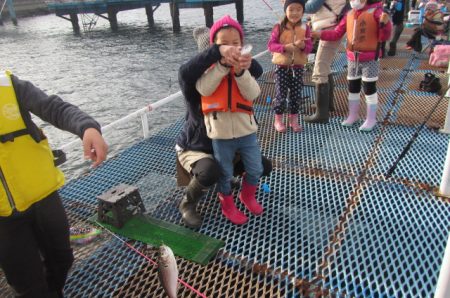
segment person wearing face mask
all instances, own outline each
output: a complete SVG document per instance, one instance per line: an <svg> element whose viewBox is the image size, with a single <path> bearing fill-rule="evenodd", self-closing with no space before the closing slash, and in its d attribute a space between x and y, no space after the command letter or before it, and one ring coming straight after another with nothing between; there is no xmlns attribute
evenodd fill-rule
<svg viewBox="0 0 450 298"><path fill-rule="evenodd" d="M334 90L333 77L331 71L331 65L335 56L341 41L339 40L330 41L320 40L317 50L312 77L312 81L315 83L316 110L313 115L304 117L304 122L315 123L328 123L330 112L334 111L333 97L333 88ZM348 8L346 0L308 0L305 4L305 14L312 14L311 21L313 31L324 30L331 30L335 28Z"/></svg>
<svg viewBox="0 0 450 298"><path fill-rule="evenodd" d="M378 97L376 87L376 81L378 80L379 62L381 43L389 39L392 31L392 24L389 18L389 15L384 12L381 1L373 0L351 0L350 4L352 8L339 23L334 30L330 30L319 32L313 32L313 37L320 37L321 40L338 40L347 32L348 85L349 89L348 101L349 103L349 115L342 123L343 126L351 126L359 120L360 98L361 85L363 87L367 106L367 115L365 121L359 128L360 131L372 131L377 122L376 118L376 114L378 107Z"/></svg>

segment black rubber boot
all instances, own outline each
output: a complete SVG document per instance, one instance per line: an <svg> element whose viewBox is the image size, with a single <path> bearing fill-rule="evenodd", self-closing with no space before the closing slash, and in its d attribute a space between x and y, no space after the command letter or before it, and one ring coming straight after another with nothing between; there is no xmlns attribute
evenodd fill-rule
<svg viewBox="0 0 450 298"><path fill-rule="evenodd" d="M329 110L330 112L334 112L335 111L334 98L334 90L335 86L334 81L333 74L329 74L328 78L329 92L328 96L329 100Z"/></svg>
<svg viewBox="0 0 450 298"><path fill-rule="evenodd" d="M403 23L395 25L395 27L393 37L389 45L390 45L390 48L387 54L389 56L395 56L396 54L396 45L402 33L404 28Z"/></svg>
<svg viewBox="0 0 450 298"><path fill-rule="evenodd" d="M329 74L328 78L329 92L329 110L330 112L334 112L335 111L334 100L334 87L335 87L334 83L333 74ZM315 103L313 104L311 104L311 108L315 110L317 108Z"/></svg>
<svg viewBox="0 0 450 298"><path fill-rule="evenodd" d="M381 58L385 58L386 56L386 42L382 42L381 45Z"/></svg>
<svg viewBox="0 0 450 298"><path fill-rule="evenodd" d="M180 201L179 210L182 215L182 218L185 225L191 228L199 228L202 223L202 218L200 214L196 210L197 205L199 201L203 196L206 192L207 188L200 184L194 176L186 188L185 193L181 202Z"/></svg>
<svg viewBox="0 0 450 298"><path fill-rule="evenodd" d="M387 53L388 56L395 56L396 54L396 44L391 42L390 45L389 51Z"/></svg>
<svg viewBox="0 0 450 298"><path fill-rule="evenodd" d="M328 123L329 119L329 100L330 102L329 93L329 83L322 84L315 84L316 94L316 109L315 113L311 116L305 116L304 121L311 123Z"/></svg>

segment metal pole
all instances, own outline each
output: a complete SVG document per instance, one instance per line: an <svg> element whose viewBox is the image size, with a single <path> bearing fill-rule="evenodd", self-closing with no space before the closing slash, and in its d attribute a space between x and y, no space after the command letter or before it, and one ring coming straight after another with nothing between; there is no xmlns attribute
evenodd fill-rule
<svg viewBox="0 0 450 298"><path fill-rule="evenodd" d="M129 122L129 121L158 108L174 100L182 97L181 91L179 91L173 94L172 94L167 97L138 110L126 116L107 125L102 128L102 133L105 133L114 129L121 125ZM61 150L66 151L78 146L81 141L80 139L77 139L64 145L59 148Z"/></svg>
<svg viewBox="0 0 450 298"><path fill-rule="evenodd" d="M446 158L443 171L442 178L440 183L439 192L437 195L446 197L450 197L450 141L449 143Z"/></svg>
<svg viewBox="0 0 450 298"><path fill-rule="evenodd" d="M443 128L439 130L439 132L447 134L450 134L450 100L449 102L447 112L445 120L444 127ZM448 98L450 97L450 89L446 91L445 97ZM448 74L450 74L450 62L447 73ZM449 78L448 85L449 87L450 85L450 80Z"/></svg>
<svg viewBox="0 0 450 298"><path fill-rule="evenodd" d="M450 232L449 235L446 248L444 255L443 261L442 263L439 277L434 298L449 298L450 296Z"/></svg>
<svg viewBox="0 0 450 298"><path fill-rule="evenodd" d="M143 132L143 136L144 138L148 138L149 134L149 130L148 117L147 113L143 113L142 115L141 113L141 120Z"/></svg>

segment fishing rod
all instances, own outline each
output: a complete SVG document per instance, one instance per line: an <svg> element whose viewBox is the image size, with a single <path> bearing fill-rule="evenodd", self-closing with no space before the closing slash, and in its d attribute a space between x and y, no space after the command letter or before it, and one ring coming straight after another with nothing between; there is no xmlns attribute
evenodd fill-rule
<svg viewBox="0 0 450 298"><path fill-rule="evenodd" d="M265 1L267 0L260 0L265 3L265 4L272 12L277 18L277 19L281 21L283 18L279 16L277 12Z"/></svg>
<svg viewBox="0 0 450 298"><path fill-rule="evenodd" d="M146 255L141 252L137 249L122 239L114 233L112 232L104 226L98 221L94 222L99 225L102 229L106 231L111 235L117 239L126 246L138 254L143 257L150 263L155 266L158 266L158 263ZM207 298L206 295L197 290L183 280L177 277L178 282L180 282L184 286L195 293L199 296L203 298Z"/></svg>
<svg viewBox="0 0 450 298"><path fill-rule="evenodd" d="M415 132L408 143L404 148L403 150L396 160L386 173L385 178L390 178L401 160L407 153L410 149L410 148L417 138L420 132L431 117L431 116L435 111L450 88L450 84L443 92L439 99L425 119Z"/></svg>

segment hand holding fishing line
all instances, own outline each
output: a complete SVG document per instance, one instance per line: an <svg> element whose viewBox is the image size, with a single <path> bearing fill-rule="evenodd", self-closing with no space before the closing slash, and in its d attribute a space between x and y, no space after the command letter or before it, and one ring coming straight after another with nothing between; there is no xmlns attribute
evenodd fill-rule
<svg viewBox="0 0 450 298"><path fill-rule="evenodd" d="M306 38L304 39L295 41L294 44L298 49L302 50L306 47L305 40L310 40L310 38Z"/></svg>
<svg viewBox="0 0 450 298"><path fill-rule="evenodd" d="M388 23L390 18L389 16L390 15L385 12L383 12L380 17L380 27L382 28Z"/></svg>
<svg viewBox="0 0 450 298"><path fill-rule="evenodd" d="M241 55L238 60L238 64L234 66L236 71L236 68L240 71L249 69L251 64L252 59L251 52L253 46L249 44L247 44L241 48L240 53Z"/></svg>
<svg viewBox="0 0 450 298"><path fill-rule="evenodd" d="M234 65L239 63L239 58L241 55L239 48L234 46L224 45L220 45L219 50L222 57L221 62L230 65Z"/></svg>
<svg viewBox="0 0 450 298"><path fill-rule="evenodd" d="M246 55L250 54L253 48L254 47L250 44L246 44L248 45L244 45L241 49L241 55Z"/></svg>
<svg viewBox="0 0 450 298"><path fill-rule="evenodd" d="M311 34L311 38L316 39L314 40L320 39L321 33L321 31L312 31Z"/></svg>

